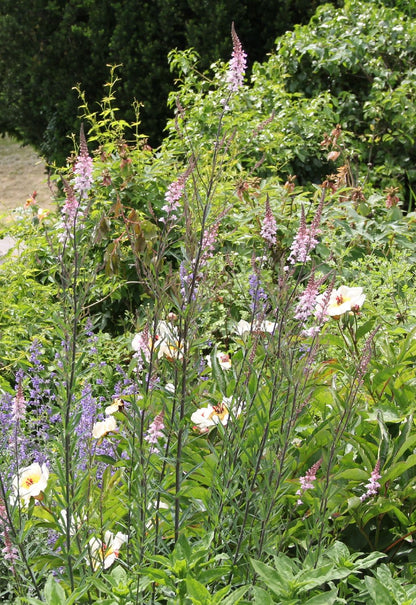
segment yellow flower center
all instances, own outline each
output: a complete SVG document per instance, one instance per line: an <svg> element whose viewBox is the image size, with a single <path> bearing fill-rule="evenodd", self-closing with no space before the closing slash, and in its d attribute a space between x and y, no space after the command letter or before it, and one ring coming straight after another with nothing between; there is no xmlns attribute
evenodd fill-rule
<svg viewBox="0 0 416 605"><path fill-rule="evenodd" d="M213 407L213 410L209 416L210 419L216 416L222 421L228 413L228 410L224 404L221 404Z"/></svg>
<svg viewBox="0 0 416 605"><path fill-rule="evenodd" d="M26 489L28 489L34 484L38 482L40 478L40 476L36 475L32 475L23 479L21 486Z"/></svg>

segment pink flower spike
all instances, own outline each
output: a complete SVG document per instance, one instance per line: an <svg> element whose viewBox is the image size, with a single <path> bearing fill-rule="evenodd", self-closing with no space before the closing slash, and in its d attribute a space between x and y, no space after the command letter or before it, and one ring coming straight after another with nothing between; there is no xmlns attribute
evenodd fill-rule
<svg viewBox="0 0 416 605"><path fill-rule="evenodd" d="M179 176L176 180L169 185L165 194L165 204L162 209L168 217L159 219L162 222L166 222L166 220L172 221L176 221L177 217L175 213L180 207L180 200L183 196L187 180L194 168L194 163L192 160L186 171Z"/></svg>
<svg viewBox="0 0 416 605"><path fill-rule="evenodd" d="M148 430L145 436L144 435L144 440L153 445L153 446L158 443L158 439L164 436L163 431L165 427L164 424L164 411L158 414L150 425ZM157 447L151 447L151 453L157 453Z"/></svg>
<svg viewBox="0 0 416 605"><path fill-rule="evenodd" d="M265 216L262 224L261 233L261 237L271 246L276 244L276 237L277 225L276 220L273 214L270 205L269 198L267 195L266 202Z"/></svg>
<svg viewBox="0 0 416 605"><path fill-rule="evenodd" d="M316 474L322 463L323 459L321 457L307 472L305 475L299 478L300 484L300 489L297 490L296 495L301 496L306 490L313 489L314 485L314 481L316 480ZM303 503L300 497L297 502L297 506Z"/></svg>
<svg viewBox="0 0 416 605"><path fill-rule="evenodd" d="M234 23L232 23L231 34L232 35L233 47L232 56L229 65L229 69L225 80L228 82L230 92L237 92L243 83L246 66L246 60L247 56L243 49L234 27Z"/></svg>
<svg viewBox="0 0 416 605"><path fill-rule="evenodd" d="M13 400L12 409L12 418L14 422L21 420L25 414L26 404L23 393L23 389L21 381L19 381L16 395Z"/></svg>
<svg viewBox="0 0 416 605"><path fill-rule="evenodd" d="M359 497L362 503L368 498L372 496L377 495L379 490L381 486L378 480L381 478L380 472L380 460L378 459L374 468L371 474L369 481L365 486L367 491Z"/></svg>
<svg viewBox="0 0 416 605"><path fill-rule="evenodd" d="M82 200L88 198L88 193L91 188L93 181L92 177L93 161L88 153L88 149L83 128L81 125L80 138L80 153L76 161L74 169L75 176L74 183L74 189L76 193L78 193Z"/></svg>

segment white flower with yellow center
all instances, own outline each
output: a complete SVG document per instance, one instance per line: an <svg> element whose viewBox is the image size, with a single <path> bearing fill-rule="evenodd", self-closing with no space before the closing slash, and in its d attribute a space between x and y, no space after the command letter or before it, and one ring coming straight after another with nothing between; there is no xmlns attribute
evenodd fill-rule
<svg viewBox="0 0 416 605"><path fill-rule="evenodd" d="M220 404L213 406L209 403L207 407L201 408L194 412L191 416L191 421L194 425L194 427L202 433L208 432L210 428L220 423L224 426L226 426L229 420L230 416L229 410L232 409L232 413L234 417L238 417L240 414L243 406L239 404L236 408L231 408L232 404L232 397L229 398L224 398Z"/></svg>
<svg viewBox="0 0 416 605"><path fill-rule="evenodd" d="M91 563L94 570L95 571L102 567L105 569L109 568L119 556L119 551L122 545L128 541L128 535L119 532L115 535L110 531L106 531L104 535L104 541L95 537L94 537L89 540L89 544L91 557Z"/></svg>
<svg viewBox="0 0 416 605"><path fill-rule="evenodd" d="M16 502L20 497L26 505L30 500L31 497L38 499L42 499L42 494L46 488L49 476L49 471L46 464L33 463L33 464L27 467L20 469L19 473L13 479L12 487Z"/></svg>
<svg viewBox="0 0 416 605"><path fill-rule="evenodd" d="M327 316L337 319L342 315L349 312L356 313L360 310L365 300L365 294L363 294L363 288L359 287L353 287L341 286L336 290L332 291L327 305L324 311ZM316 309L317 313L322 312L325 301L325 293L320 295L316 299Z"/></svg>
<svg viewBox="0 0 416 605"><path fill-rule="evenodd" d="M117 431L117 423L115 417L110 415L103 421L99 421L94 424L92 430L92 437L96 439L100 439L106 435L110 432L114 432Z"/></svg>

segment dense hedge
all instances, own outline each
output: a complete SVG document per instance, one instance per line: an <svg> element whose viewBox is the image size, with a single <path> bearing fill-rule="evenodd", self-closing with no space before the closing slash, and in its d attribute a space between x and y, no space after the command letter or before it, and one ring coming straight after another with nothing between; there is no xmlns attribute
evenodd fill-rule
<svg viewBox="0 0 416 605"><path fill-rule="evenodd" d="M166 99L174 81L166 60L170 49L194 47L202 57L201 68L207 68L212 61L220 58L227 60L230 54L230 27L233 20L251 61L262 60L272 50L275 38L297 23L306 23L322 0L283 0L277 3L273 0L248 1L224 0L215 2L188 0L115 1L107 0L34 0L29 3L25 0L3 0L0 7L0 76L2 83L0 94L0 132L8 132L37 147L49 159L63 163L72 145L67 136L78 131L77 115L78 99L72 87L78 83L91 101L101 100L108 75L107 64L122 64L119 73L123 83L118 98L120 117L132 119L131 105L134 98L142 103L142 130L149 135L152 146L156 146L161 140L167 115Z"/></svg>

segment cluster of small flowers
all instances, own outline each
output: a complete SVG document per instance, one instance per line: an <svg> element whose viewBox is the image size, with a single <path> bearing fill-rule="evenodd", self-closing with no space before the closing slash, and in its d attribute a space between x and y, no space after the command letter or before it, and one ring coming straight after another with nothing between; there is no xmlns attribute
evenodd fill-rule
<svg viewBox="0 0 416 605"><path fill-rule="evenodd" d="M315 248L318 243L317 235L320 233L318 226L315 221L307 228L304 210L302 205L300 226L297 234L291 246L288 261L291 264L298 262L304 263L310 260L310 252Z"/></svg>
<svg viewBox="0 0 416 605"><path fill-rule="evenodd" d="M81 125L80 138L80 152L75 162L74 171L75 176L74 181L74 191L79 195L81 199L86 199L93 183L92 173L93 169L93 160L89 155L83 127Z"/></svg>
<svg viewBox="0 0 416 605"><path fill-rule="evenodd" d="M263 221L261 230L260 234L267 243L271 246L275 245L276 243L277 222L272 212L268 196L266 200L266 205L265 216Z"/></svg>
<svg viewBox="0 0 416 605"><path fill-rule="evenodd" d="M230 92L237 92L242 85L246 68L246 60L247 56L245 52L243 51L241 43L236 33L233 22L231 31L233 46L232 56L229 64L229 68L227 73L226 80L228 83Z"/></svg>
<svg viewBox="0 0 416 605"><path fill-rule="evenodd" d="M264 311L264 305L268 298L267 294L261 284L260 272L257 266L253 260L253 273L251 273L248 280L249 284L249 292L251 299L250 308L255 315L259 310L260 312ZM261 301L264 304L260 305Z"/></svg>
<svg viewBox="0 0 416 605"><path fill-rule="evenodd" d="M141 372L143 370L145 363L150 362L151 352L149 345L149 332L146 326L142 331L136 334L132 341L131 345L133 350L135 351L134 356L137 360L137 372Z"/></svg>
<svg viewBox="0 0 416 605"><path fill-rule="evenodd" d="M367 491L359 497L362 503L368 498L372 496L377 494L381 486L378 480L381 478L380 472L380 460L377 460L375 467L371 474L369 481L365 486Z"/></svg>
<svg viewBox="0 0 416 605"><path fill-rule="evenodd" d="M63 225L68 233L70 233L74 226L79 206L79 201L77 200L75 192L71 184L63 178L64 191L66 196L62 210L63 221Z"/></svg>
<svg viewBox="0 0 416 605"><path fill-rule="evenodd" d="M161 209L167 214L166 218L163 217L159 219L162 222L170 221L171 222L176 221L178 217L175 213L180 207L180 203L179 202L184 193L186 183L194 168L194 162L191 161L186 171L179 176L176 180L169 185L165 195L165 204Z"/></svg>
<svg viewBox="0 0 416 605"><path fill-rule="evenodd" d="M307 472L305 475L299 478L300 484L300 489L297 490L296 495L301 496L306 490L314 489L314 482L316 479L316 474L322 463L322 458L320 458ZM303 500L299 497L298 502L297 500L297 505L301 505Z"/></svg>
<svg viewBox="0 0 416 605"><path fill-rule="evenodd" d="M145 441L152 445L149 451L152 453L156 453L159 451L155 446L160 438L165 437L163 432L165 428L164 423L164 414L162 410L154 419L150 425L148 430L144 437Z"/></svg>
<svg viewBox="0 0 416 605"><path fill-rule="evenodd" d="M316 309L319 288L325 280L326 276L319 279L316 279L314 270L312 272L305 289L299 297L299 301L295 310L295 318L304 322L309 318Z"/></svg>

